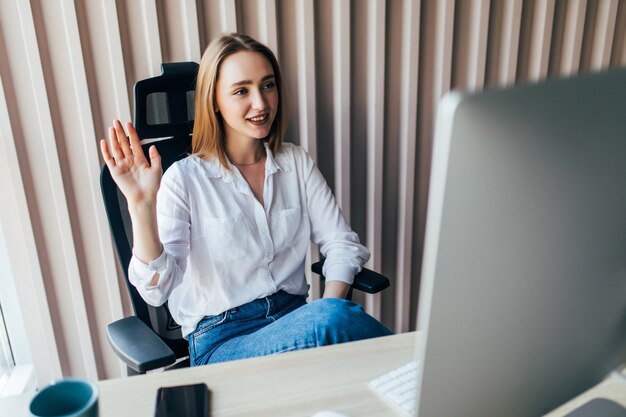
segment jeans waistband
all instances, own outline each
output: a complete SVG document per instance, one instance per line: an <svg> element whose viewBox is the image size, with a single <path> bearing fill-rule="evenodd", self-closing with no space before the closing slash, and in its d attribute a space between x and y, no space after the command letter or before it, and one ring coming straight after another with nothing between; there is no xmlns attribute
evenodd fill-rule
<svg viewBox="0 0 626 417"><path fill-rule="evenodd" d="M254 316L259 315L272 315L279 312L292 303L295 299L300 298L304 299L304 296L290 294L280 289L278 292L262 298L257 299L233 309L246 315Z"/></svg>

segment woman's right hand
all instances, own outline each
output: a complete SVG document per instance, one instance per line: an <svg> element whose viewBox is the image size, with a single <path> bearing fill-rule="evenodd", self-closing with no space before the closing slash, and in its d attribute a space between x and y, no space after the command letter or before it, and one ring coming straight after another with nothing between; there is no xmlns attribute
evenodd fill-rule
<svg viewBox="0 0 626 417"><path fill-rule="evenodd" d="M160 185L162 174L161 158L154 145L149 148L150 161L145 157L136 131L130 121L126 124L129 140L119 119L115 120L113 126L109 128L109 143L104 139L100 140L100 145L103 158L108 167L112 177L127 200L130 207L152 206L156 205L156 195Z"/></svg>

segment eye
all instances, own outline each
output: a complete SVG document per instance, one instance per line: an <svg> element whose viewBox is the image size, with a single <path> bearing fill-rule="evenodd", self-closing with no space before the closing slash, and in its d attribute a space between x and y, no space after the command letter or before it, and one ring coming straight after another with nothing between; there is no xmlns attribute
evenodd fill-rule
<svg viewBox="0 0 626 417"><path fill-rule="evenodd" d="M244 95L248 92L247 89L243 88L237 90L235 90L233 94L234 95Z"/></svg>
<svg viewBox="0 0 626 417"><path fill-rule="evenodd" d="M276 85L274 81L272 81L265 83L263 86L264 89L271 89L275 87Z"/></svg>

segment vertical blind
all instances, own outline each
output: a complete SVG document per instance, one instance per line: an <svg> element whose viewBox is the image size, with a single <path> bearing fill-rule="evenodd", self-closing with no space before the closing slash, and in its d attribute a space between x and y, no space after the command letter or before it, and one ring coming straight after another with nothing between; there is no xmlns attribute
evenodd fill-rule
<svg viewBox="0 0 626 417"><path fill-rule="evenodd" d="M199 60L206 45L221 32L234 31L251 35L269 46L276 53L287 81L291 116L287 139L306 148L316 161L336 195L345 215L373 254L367 266L389 276L393 286L380 295L355 297L368 311L399 333L415 328L433 132L433 120L440 97L451 89L475 91L626 65L626 0L103 0L0 0L0 99L2 143L0 182L7 197L0 214L4 229L16 233L11 250L13 272L21 282L22 305L29 302L27 318L40 382L62 374L100 379L122 375L123 369L106 342L106 324L131 312L114 255L98 186L100 160L97 144L114 118L131 120L133 82L159 74L161 62ZM320 297L318 283L313 279L312 298ZM309 257L315 261L318 251L312 246Z"/></svg>

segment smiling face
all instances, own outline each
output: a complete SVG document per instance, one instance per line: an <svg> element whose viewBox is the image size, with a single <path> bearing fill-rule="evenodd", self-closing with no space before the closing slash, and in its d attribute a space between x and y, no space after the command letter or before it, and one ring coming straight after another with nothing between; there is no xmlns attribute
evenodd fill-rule
<svg viewBox="0 0 626 417"><path fill-rule="evenodd" d="M257 52L241 51L233 54L224 59L220 68L216 88L216 109L222 117L225 136L227 141L243 139L265 139L270 132L278 108L279 94L272 65L265 56Z"/></svg>

